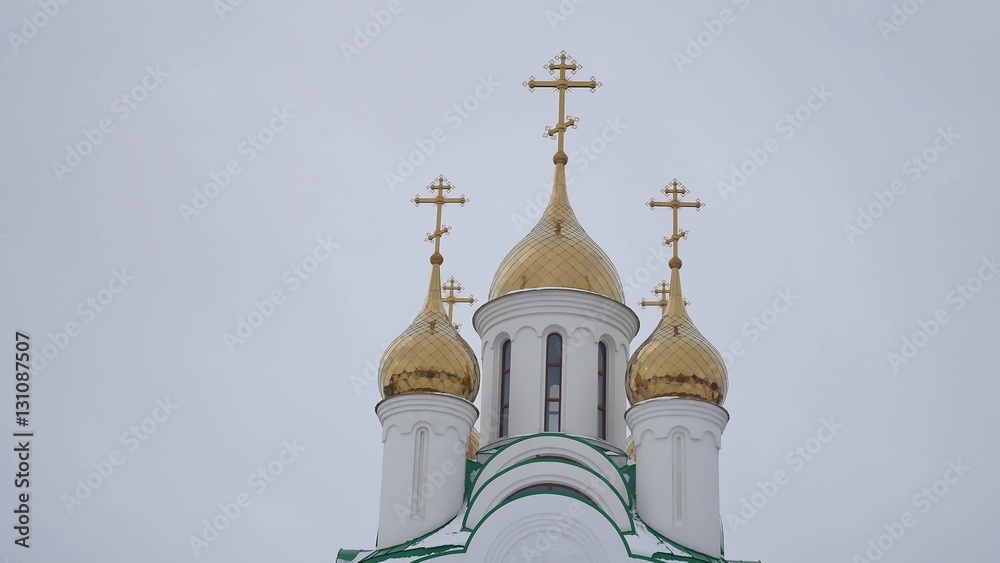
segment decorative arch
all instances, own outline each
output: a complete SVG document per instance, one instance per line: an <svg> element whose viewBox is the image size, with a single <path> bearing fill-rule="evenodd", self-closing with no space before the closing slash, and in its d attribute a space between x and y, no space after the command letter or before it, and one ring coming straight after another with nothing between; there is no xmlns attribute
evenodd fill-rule
<svg viewBox="0 0 1000 563"><path fill-rule="evenodd" d="M562 495L550 495L545 500L545 509L540 511L530 497L522 497L502 504L491 512L481 524L473 530L468 540L465 556L471 560L486 563L499 563L510 560L512 553L524 557L525 547L530 554L548 550L540 549L548 546L570 556L575 563L600 563L630 559L631 555L625 537L608 517L593 506L575 498ZM538 545L540 529L544 533L545 543ZM534 561L545 561L543 556Z"/></svg>
<svg viewBox="0 0 1000 563"><path fill-rule="evenodd" d="M542 458L525 462L509 467L487 480L471 497L463 526L469 528L475 528L494 509L510 499L517 492L536 485L556 485L580 491L597 509L608 517L622 533L633 531L633 524L629 507L626 502L603 477L583 466L563 461Z"/></svg>
<svg viewBox="0 0 1000 563"><path fill-rule="evenodd" d="M626 484L616 464L601 451L587 442L575 437L546 435L533 435L512 442L499 449L486 463L474 477L470 492L471 497L476 495L485 483L507 469L537 458L551 459L560 459L571 464L576 464L605 479L618 496L625 500L626 505L630 505Z"/></svg>

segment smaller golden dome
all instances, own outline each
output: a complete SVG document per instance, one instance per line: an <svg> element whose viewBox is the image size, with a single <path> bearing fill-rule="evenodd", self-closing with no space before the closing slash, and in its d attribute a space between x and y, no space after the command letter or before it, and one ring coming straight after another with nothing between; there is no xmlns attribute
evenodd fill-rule
<svg viewBox="0 0 1000 563"><path fill-rule="evenodd" d="M679 266L672 270L669 305L657 326L650 335L637 349L630 359L626 373L626 392L629 402L633 405L645 400L658 397L677 397L707 401L721 406L724 402L728 384L728 375L722 356L716 349L696 328L687 313L680 290Z"/></svg>
<svg viewBox="0 0 1000 563"><path fill-rule="evenodd" d="M634 448L634 436L630 434L626 441L625 449L628 456L632 461L636 461L635 453Z"/></svg>
<svg viewBox="0 0 1000 563"><path fill-rule="evenodd" d="M474 427L471 431L468 442L467 458L472 459L478 451L480 446L480 436L477 430Z"/></svg>
<svg viewBox="0 0 1000 563"><path fill-rule="evenodd" d="M379 380L383 398L410 393L438 392L452 395L473 401L478 393L480 382L480 370L475 354L450 321L444 309L441 298L440 264L443 260L438 253L432 257L432 273L430 286L424 307L407 329L389 345L382 357L379 370Z"/></svg>

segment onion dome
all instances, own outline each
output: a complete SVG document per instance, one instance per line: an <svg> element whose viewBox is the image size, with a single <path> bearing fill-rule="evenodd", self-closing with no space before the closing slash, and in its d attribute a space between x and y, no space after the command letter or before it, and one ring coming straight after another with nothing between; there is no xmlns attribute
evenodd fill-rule
<svg viewBox="0 0 1000 563"><path fill-rule="evenodd" d="M688 315L681 292L679 270L681 266L681 260L676 257L670 260L671 274L669 302L658 325L649 336L636 350L629 361L626 374L626 394L631 405L648 399L660 397L676 397L701 400L719 405L723 405L728 385L727 371L721 354L696 328Z"/></svg>
<svg viewBox="0 0 1000 563"><path fill-rule="evenodd" d="M560 152L555 155L556 171L553 189L548 205L535 227L510 251L497 270L490 291L490 300L514 291L531 288L554 287L574 288L593 292L624 303L624 293L617 270L606 254L590 237L580 224L569 202L566 189L565 171L566 155Z"/></svg>
<svg viewBox="0 0 1000 563"><path fill-rule="evenodd" d="M472 428L468 441L467 458L472 459L478 451L480 446L480 435L478 431L474 428Z"/></svg>
<svg viewBox="0 0 1000 563"><path fill-rule="evenodd" d="M445 312L441 297L440 265L444 259L438 252L431 256L432 270L430 285L424 306L411 325L388 346L380 362L379 378L383 398L410 393L436 392L450 394L473 402L478 393L480 382L480 373L477 359L472 349L455 328Z"/></svg>

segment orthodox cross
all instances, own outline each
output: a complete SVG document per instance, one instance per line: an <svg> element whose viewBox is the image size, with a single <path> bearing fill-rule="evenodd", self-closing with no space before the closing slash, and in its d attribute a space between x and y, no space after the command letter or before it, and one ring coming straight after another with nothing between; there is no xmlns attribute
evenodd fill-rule
<svg viewBox="0 0 1000 563"><path fill-rule="evenodd" d="M559 153L564 152L564 134L568 127L575 128L578 122L577 118L565 116L565 95L567 90L571 88L589 88L592 92L602 85L592 76L589 81L579 81L569 80L566 73L570 70L570 77L574 74L583 67L579 65L563 50L558 57L553 59L544 67L556 80L539 81L532 76L524 84L531 92L536 88L553 88L558 90L558 121L555 127L547 127L545 135L551 138L556 137Z"/></svg>
<svg viewBox="0 0 1000 563"><path fill-rule="evenodd" d="M661 281L652 292L654 294L659 296L659 299L654 301L647 301L646 299L642 299L638 304L643 308L650 306L660 306L662 315L666 314L668 303L669 287L666 281Z"/></svg>
<svg viewBox="0 0 1000 563"><path fill-rule="evenodd" d="M698 210L705 205L699 200L693 202L682 202L678 197L688 193L687 189L675 178L663 188L662 193L672 198L664 202L658 202L651 198L647 205L652 209L659 207L668 207L672 209L673 213L673 229L672 236L665 238L663 244L673 247L673 258L679 260L678 253L678 243L681 238L687 238L688 231L678 230L678 213L680 208L689 207Z"/></svg>
<svg viewBox="0 0 1000 563"><path fill-rule="evenodd" d="M472 296L461 298L455 295L463 290L463 286L456 281L454 277L450 277L447 282L441 288L449 293L441 299L448 305L448 318L453 324L457 330L462 326L453 322L453 311L455 303L467 303L471 305L475 303L476 299Z"/></svg>
<svg viewBox="0 0 1000 563"><path fill-rule="evenodd" d="M432 193L436 192L435 197L421 197L418 195L411 200L418 206L425 203L435 204L437 208L436 223L436 228L434 232L427 235L427 240L435 242L435 254L440 254L440 242L442 235L446 234L450 232L450 227L442 226L442 211L445 204L451 204L456 203L464 206L469 200L463 195L456 198L445 196L454 188L442 174L435 182L427 187Z"/></svg>

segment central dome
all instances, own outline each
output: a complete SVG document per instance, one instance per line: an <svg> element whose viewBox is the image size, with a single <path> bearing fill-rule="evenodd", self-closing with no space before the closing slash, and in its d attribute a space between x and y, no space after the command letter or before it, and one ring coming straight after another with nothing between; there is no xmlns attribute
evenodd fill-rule
<svg viewBox="0 0 1000 563"><path fill-rule="evenodd" d="M557 172L557 179L548 205L535 227L510 251L497 270L490 291L490 299L494 299L516 290L549 287L573 288L594 292L624 304L624 293L616 268L602 249L590 238L577 219L568 199L564 180L560 183Z"/></svg>

